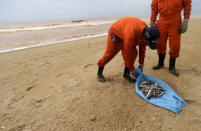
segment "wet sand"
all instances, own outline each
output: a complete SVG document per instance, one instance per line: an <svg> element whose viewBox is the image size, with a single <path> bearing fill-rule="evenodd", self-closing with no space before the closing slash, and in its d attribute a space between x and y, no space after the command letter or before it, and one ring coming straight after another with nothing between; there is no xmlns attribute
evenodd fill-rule
<svg viewBox="0 0 201 131"><path fill-rule="evenodd" d="M154 106L149 104L144 101L134 93L134 86L128 82L122 77L124 66L120 52L106 67L104 72L105 76L109 81L102 83L98 82L96 77L97 67L96 62L104 52L106 37L100 37L52 45L5 53L0 54L0 130L19 131L103 131L120 131L124 130L141 131L172 131L195 131L201 128L201 61L200 57L201 41L200 33L201 27L201 19L191 20L188 32L182 36L181 53L176 64L181 77L174 77L168 71L168 62L169 54L165 62L165 68L158 71L154 71L150 68L157 62L157 57L156 52L147 49L145 61L145 67L144 72L149 75L157 77L165 81L182 97L189 103L181 113L177 115L169 111Z"/></svg>
<svg viewBox="0 0 201 131"><path fill-rule="evenodd" d="M33 31L27 31L8 33L1 33L0 36L0 43L2 43L0 46L0 51L9 50L11 50L17 48L33 46L41 44L49 45L47 44L52 43L58 43L58 41L66 40L77 37L91 35L104 33L106 32L109 26L109 24L105 25L87 27L83 27L65 28L51 29L47 30Z"/></svg>

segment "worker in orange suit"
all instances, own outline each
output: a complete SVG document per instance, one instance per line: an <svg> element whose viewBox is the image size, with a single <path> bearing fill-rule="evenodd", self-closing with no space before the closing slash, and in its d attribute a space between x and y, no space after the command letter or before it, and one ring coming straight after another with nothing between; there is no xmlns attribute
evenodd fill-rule
<svg viewBox="0 0 201 131"><path fill-rule="evenodd" d="M105 83L106 79L103 75L103 70L105 65L121 50L125 66L124 73L123 77L124 77L130 82L135 82L135 76L136 76L134 64L135 60L137 56L138 52L136 47L139 46L139 66L142 71L143 71L144 60L145 54L146 44L147 46L148 44L151 49L156 49L156 41L160 36L160 34L158 30L154 27L149 28L143 21L137 18L133 17L125 17L112 24L108 32L107 45L105 52L101 59L97 62L98 68L98 73L97 73L99 82L100 81Z"/></svg>
<svg viewBox="0 0 201 131"><path fill-rule="evenodd" d="M169 71L174 75L179 77L179 73L176 71L175 67L176 59L179 55L181 38L181 34L187 31L189 19L190 18L191 6L191 0L152 0L151 9L152 7L150 22L151 27L152 26L156 26L159 30L161 35L159 40L157 42L157 50L159 58L158 63L157 65L153 67L154 70L158 70L164 66L164 61L166 53L166 50L167 40L169 37L169 53L170 57L169 64ZM181 13L183 10L184 12L184 18L182 22ZM157 17L159 13L159 19L157 22Z"/></svg>

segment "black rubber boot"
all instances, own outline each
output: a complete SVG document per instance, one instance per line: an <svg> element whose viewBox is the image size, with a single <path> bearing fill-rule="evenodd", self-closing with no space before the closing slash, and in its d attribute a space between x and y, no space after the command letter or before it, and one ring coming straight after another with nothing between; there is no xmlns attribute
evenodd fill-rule
<svg viewBox="0 0 201 131"><path fill-rule="evenodd" d="M105 66L98 66L98 70L97 74L98 76L98 80L101 82L105 82L106 80L102 73L103 73L104 67Z"/></svg>
<svg viewBox="0 0 201 131"><path fill-rule="evenodd" d="M172 58L170 57L169 65L169 69L170 73L171 73L176 76L179 76L179 74L176 70L175 68L176 58Z"/></svg>
<svg viewBox="0 0 201 131"><path fill-rule="evenodd" d="M135 83L136 80L130 77L130 70L126 67L125 66L123 77L127 79L129 82L134 83Z"/></svg>
<svg viewBox="0 0 201 131"><path fill-rule="evenodd" d="M152 67L152 69L157 70L161 69L164 65L165 54L158 54L159 59L158 64Z"/></svg>

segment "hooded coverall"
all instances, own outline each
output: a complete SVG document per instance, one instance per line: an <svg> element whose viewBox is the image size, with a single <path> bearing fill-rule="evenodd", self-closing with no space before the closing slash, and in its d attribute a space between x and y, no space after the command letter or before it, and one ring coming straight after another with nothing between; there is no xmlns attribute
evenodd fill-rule
<svg viewBox="0 0 201 131"><path fill-rule="evenodd" d="M108 32L107 45L105 52L101 59L97 62L98 66L105 66L121 49L124 62L125 66L131 71L135 70L134 63L138 53L136 47L137 46L139 45L139 62L140 64L144 64L144 61L146 46L144 43L140 42L141 36L143 32L144 28L148 27L147 26L143 21L137 18L133 17L125 17L112 24L112 25ZM122 40L118 42L113 42L112 39L112 35L115 35L117 36Z"/></svg>
<svg viewBox="0 0 201 131"><path fill-rule="evenodd" d="M156 27L159 29L160 33L160 38L157 43L157 48L158 54L165 54L166 52L166 48L168 36L169 38L169 46L170 50L169 53L170 57L175 58L179 56L180 47L181 35L179 31L182 21L181 18L181 12L184 8L184 17L185 19L189 19L191 10L191 0L152 0L152 5L151 3L152 10L151 15L150 24L155 24L157 16L159 13L159 19L157 23L156 22Z"/></svg>

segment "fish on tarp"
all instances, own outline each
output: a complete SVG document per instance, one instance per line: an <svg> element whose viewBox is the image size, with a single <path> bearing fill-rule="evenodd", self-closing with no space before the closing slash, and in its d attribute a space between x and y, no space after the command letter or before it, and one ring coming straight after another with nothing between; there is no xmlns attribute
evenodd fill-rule
<svg viewBox="0 0 201 131"><path fill-rule="evenodd" d="M165 82L155 77L144 74L139 68L136 69L137 75L136 82L134 87L135 89L136 94L140 96L143 99L149 103L162 108L166 109L175 113L179 113L182 109L187 103ZM141 90L140 89L140 85L146 80L159 84L158 85L164 90L164 94L163 94L159 97L151 97L150 99L146 98L148 97L146 93L145 96ZM152 83L147 83L148 86L148 84L150 85ZM148 92L148 93L150 92L151 93L150 89Z"/></svg>
<svg viewBox="0 0 201 131"><path fill-rule="evenodd" d="M163 95L165 91L158 83L153 82L146 80L144 80L139 86L139 88L146 97L148 99L152 98L153 97L159 97Z"/></svg>

